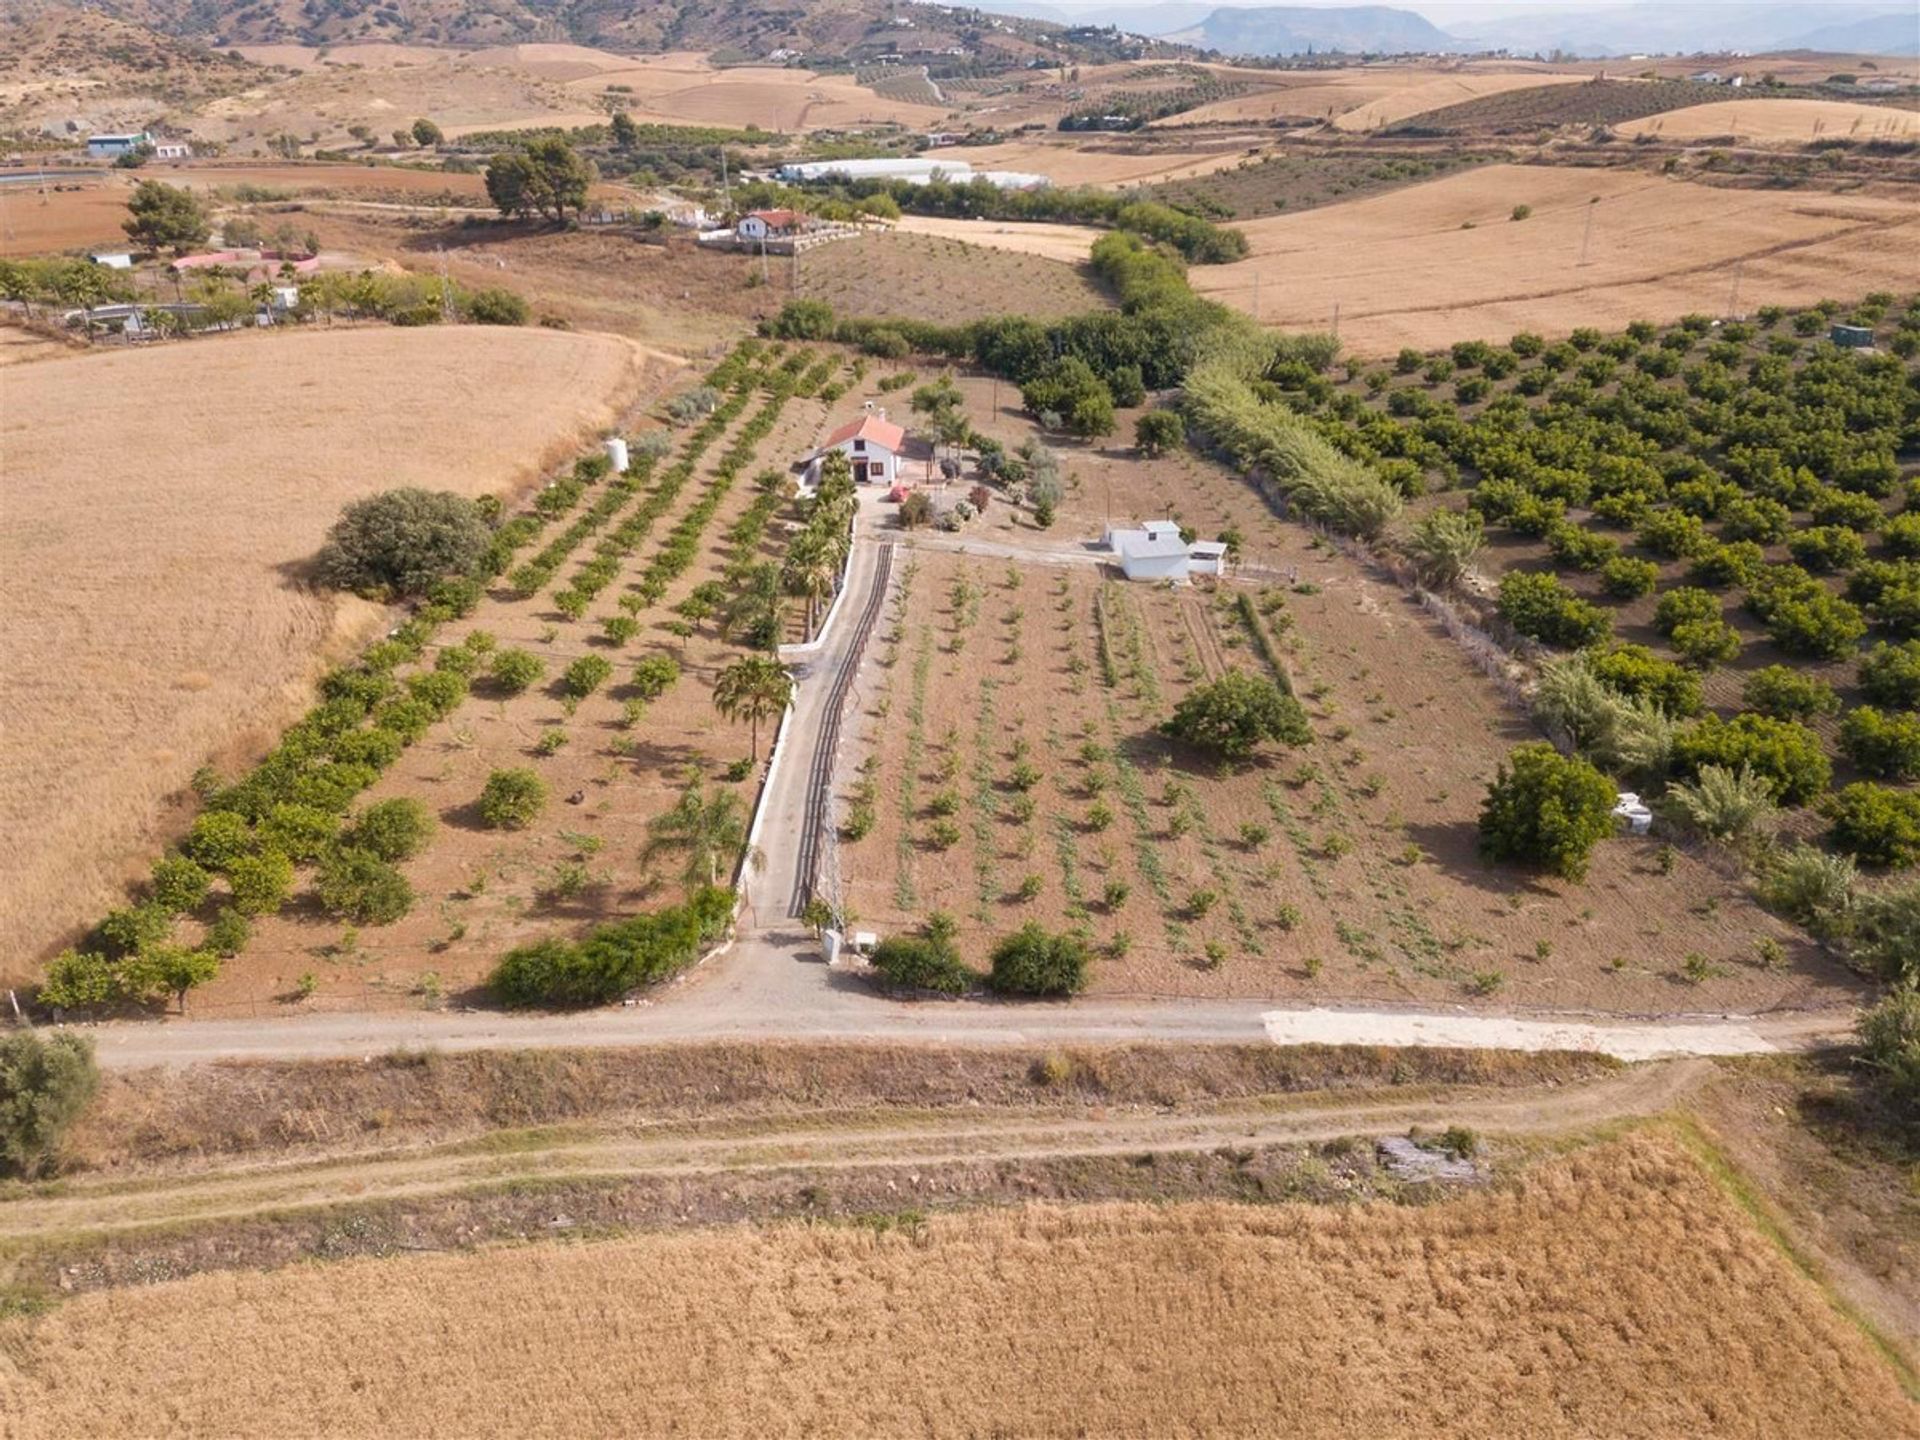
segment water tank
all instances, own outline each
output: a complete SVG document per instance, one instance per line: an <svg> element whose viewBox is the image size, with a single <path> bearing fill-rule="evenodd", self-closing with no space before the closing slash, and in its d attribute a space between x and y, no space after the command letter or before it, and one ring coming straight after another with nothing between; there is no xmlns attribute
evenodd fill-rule
<svg viewBox="0 0 1920 1440"><path fill-rule="evenodd" d="M629 469L629 459L627 443L623 438L617 436L607 439L604 443L604 450L613 472L623 474Z"/></svg>

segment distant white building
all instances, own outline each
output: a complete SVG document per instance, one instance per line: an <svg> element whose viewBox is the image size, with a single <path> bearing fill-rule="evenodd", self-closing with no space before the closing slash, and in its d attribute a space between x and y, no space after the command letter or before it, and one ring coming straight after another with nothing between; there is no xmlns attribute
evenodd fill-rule
<svg viewBox="0 0 1920 1440"><path fill-rule="evenodd" d="M87 153L90 158L115 158L128 153L143 145L151 144L151 137L144 131L121 134L107 134L89 135L86 144Z"/></svg>
<svg viewBox="0 0 1920 1440"><path fill-rule="evenodd" d="M192 148L190 143L183 141L174 141L163 140L153 142L153 155L156 160L169 161L190 159L192 155Z"/></svg>
<svg viewBox="0 0 1920 1440"><path fill-rule="evenodd" d="M131 254L124 252L92 252L88 257L92 262L105 268L119 270L130 270L134 267Z"/></svg>
<svg viewBox="0 0 1920 1440"><path fill-rule="evenodd" d="M794 236L806 227L809 217L789 209L770 209L750 212L741 218L736 228L736 236L741 241L751 243Z"/></svg>

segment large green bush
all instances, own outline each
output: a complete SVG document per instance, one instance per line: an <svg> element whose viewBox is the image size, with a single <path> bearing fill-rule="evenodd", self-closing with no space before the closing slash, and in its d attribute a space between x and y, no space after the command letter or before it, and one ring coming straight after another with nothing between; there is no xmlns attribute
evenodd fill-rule
<svg viewBox="0 0 1920 1440"><path fill-rule="evenodd" d="M1864 773L1883 779L1910 780L1920 776L1920 714L1909 712L1886 712L1871 706L1861 706L1849 712L1842 721L1840 742L1843 752Z"/></svg>
<svg viewBox="0 0 1920 1440"><path fill-rule="evenodd" d="M494 683L507 694L520 694L539 681L545 673L545 665L540 659L524 649L510 648L498 652L491 664L489 673Z"/></svg>
<svg viewBox="0 0 1920 1440"><path fill-rule="evenodd" d="M1789 666L1773 665L1750 672L1743 685L1743 701L1747 709L1778 719L1799 720L1838 712L1839 701L1831 686L1824 681Z"/></svg>
<svg viewBox="0 0 1920 1440"><path fill-rule="evenodd" d="M347 829L344 840L347 846L367 852L389 863L405 860L420 852L434 833L435 823L426 806L411 797L395 797L375 803L360 813Z"/></svg>
<svg viewBox="0 0 1920 1440"><path fill-rule="evenodd" d="M1511 571L1500 582L1499 612L1517 632L1546 644L1572 649L1595 645L1609 636L1613 622L1610 613L1574 595L1552 574Z"/></svg>
<svg viewBox="0 0 1920 1440"><path fill-rule="evenodd" d="M64 1138L95 1096L101 1083L90 1040L74 1033L57 1033L44 1038L30 1031L13 1031L0 1040L0 1165L9 1173L32 1180L57 1161Z"/></svg>
<svg viewBox="0 0 1920 1440"><path fill-rule="evenodd" d="M263 850L257 854L241 857L230 864L227 871L233 908L242 916L251 917L273 913L283 905L291 892L294 878L294 866L286 856L272 850Z"/></svg>
<svg viewBox="0 0 1920 1440"><path fill-rule="evenodd" d="M871 957L873 968L887 985L898 988L923 990L952 995L964 994L980 977L962 962L944 931L936 927L923 934L890 936L876 946Z"/></svg>
<svg viewBox="0 0 1920 1440"><path fill-rule="evenodd" d="M547 799L547 786L535 772L524 768L494 770L485 784L478 804L484 822L495 828L520 829L531 824L543 810Z"/></svg>
<svg viewBox="0 0 1920 1440"><path fill-rule="evenodd" d="M394 866L373 851L343 845L327 854L320 863L316 892L325 910L335 917L366 925L386 925L403 918L412 907L414 896L410 884Z"/></svg>
<svg viewBox="0 0 1920 1440"><path fill-rule="evenodd" d="M1831 823L1830 838L1835 847L1869 865L1885 868L1905 868L1920 862L1920 793L1899 790L1869 782L1855 782L1829 798L1826 806Z"/></svg>
<svg viewBox="0 0 1920 1440"><path fill-rule="evenodd" d="M1859 681L1868 699L1879 706L1903 709L1920 709L1920 640L1910 640L1896 645L1882 644L1876 646L1863 657L1859 665Z"/></svg>
<svg viewBox="0 0 1920 1440"><path fill-rule="evenodd" d="M1692 670L1660 658L1643 646L1616 643L1607 649L1590 654L1589 663L1596 678L1620 694L1654 703L1670 715L1685 717L1696 714L1702 706L1702 682Z"/></svg>
<svg viewBox="0 0 1920 1440"><path fill-rule="evenodd" d="M1676 736L1672 755L1677 770L1685 776L1696 777L1704 765L1717 765L1733 772L1745 767L1766 779L1777 802L1786 805L1802 805L1824 793L1831 779L1831 765L1817 735L1800 723L1745 712L1729 720L1709 713Z"/></svg>
<svg viewBox="0 0 1920 1440"><path fill-rule="evenodd" d="M1168 737L1233 761L1247 758L1266 740L1292 745L1310 744L1312 735L1299 702L1270 681L1235 670L1209 684L1198 687L1179 700L1171 717L1160 727Z"/></svg>
<svg viewBox="0 0 1920 1440"><path fill-rule="evenodd" d="M487 550L492 536L478 506L471 499L452 493L404 487L349 504L331 530L317 560L318 573L326 584L379 598L424 595L438 581L451 574L464 574L473 569Z"/></svg>
<svg viewBox="0 0 1920 1440"><path fill-rule="evenodd" d="M997 942L990 955L989 986L1002 994L1064 997L1078 993L1086 983L1090 955L1085 942L1075 934L1051 934L1034 922Z"/></svg>
<svg viewBox="0 0 1920 1440"><path fill-rule="evenodd" d="M1593 847L1615 829L1612 811L1618 800L1616 787L1586 760L1561 756L1551 745L1537 742L1516 747L1502 764L1484 802L1479 823L1481 850L1492 859L1536 865L1564 878L1578 881L1585 875Z"/></svg>
<svg viewBox="0 0 1920 1440"><path fill-rule="evenodd" d="M1892 1101L1911 1122L1920 1123L1920 989L1909 983L1896 986L1880 1003L1862 1014L1857 1031L1862 1057ZM1916 924L1907 937L1910 956L1920 956L1920 922Z"/></svg>

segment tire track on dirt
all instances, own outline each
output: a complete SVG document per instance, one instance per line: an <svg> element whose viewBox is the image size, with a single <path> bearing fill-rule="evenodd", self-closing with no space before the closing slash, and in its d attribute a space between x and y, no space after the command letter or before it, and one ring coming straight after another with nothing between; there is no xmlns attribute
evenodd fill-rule
<svg viewBox="0 0 1920 1440"><path fill-rule="evenodd" d="M646 1133L646 1128L501 1132L483 1141L317 1162L308 1160L143 1180L66 1181L56 1193L0 1202L0 1240L15 1246L88 1232L113 1232L378 1200L406 1200L519 1183L641 1175L665 1177L775 1172L792 1168L878 1168L1016 1159L1042 1159L1306 1143L1458 1125L1506 1136L1551 1136L1667 1111L1714 1071L1710 1061L1691 1059L1640 1066L1587 1084L1495 1093L1483 1090L1356 1093L1331 1103L1325 1095L1274 1096L1183 1110L1078 1111L998 1116L956 1111L934 1112L909 1123L876 1123L826 1114L762 1124L731 1119Z"/></svg>

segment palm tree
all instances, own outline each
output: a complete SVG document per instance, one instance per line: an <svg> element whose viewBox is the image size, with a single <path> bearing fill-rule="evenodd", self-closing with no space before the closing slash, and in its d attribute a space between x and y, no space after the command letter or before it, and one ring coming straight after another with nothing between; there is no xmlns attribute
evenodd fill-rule
<svg viewBox="0 0 1920 1440"><path fill-rule="evenodd" d="M650 836L641 858L647 863L664 851L685 856L681 879L689 890L719 884L721 862L738 854L746 843L746 822L740 796L728 789L707 790L697 777L690 781L672 808L649 823Z"/></svg>
<svg viewBox="0 0 1920 1440"><path fill-rule="evenodd" d="M810 532L801 533L789 548L782 580L789 592L806 600L806 635L809 641L814 637L818 605L834 593L840 569L842 545L834 543L837 537L830 533Z"/></svg>
<svg viewBox="0 0 1920 1440"><path fill-rule="evenodd" d="M757 728L762 720L780 714L791 701L794 683L791 674L773 658L755 654L736 661L718 675L713 688L713 704L722 716L734 722L745 718L751 725L751 754L757 759Z"/></svg>
<svg viewBox="0 0 1920 1440"><path fill-rule="evenodd" d="M749 568L721 614L720 632L723 638L746 637L750 642L771 651L777 648L779 641L779 621L782 598L781 578L778 569L771 562L759 562Z"/></svg>

